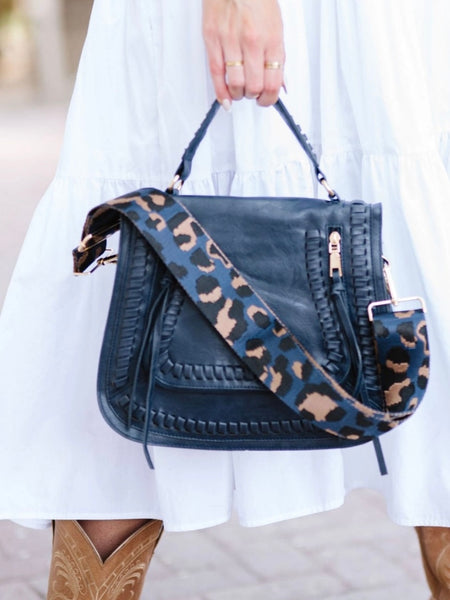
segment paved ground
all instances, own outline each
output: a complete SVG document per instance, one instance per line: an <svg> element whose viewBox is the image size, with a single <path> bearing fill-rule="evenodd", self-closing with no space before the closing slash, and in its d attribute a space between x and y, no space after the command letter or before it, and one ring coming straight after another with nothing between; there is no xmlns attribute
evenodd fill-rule
<svg viewBox="0 0 450 600"><path fill-rule="evenodd" d="M425 600L429 597L423 575L414 530L391 524L386 515L382 500L373 492L359 491L351 494L342 508L318 515L254 529L239 528L234 522L200 532L165 535L153 560L142 600L301 600L318 599L341 600ZM5 106L0 103L0 304L3 298L10 273L33 209L53 173L60 143L65 111L65 106ZM35 600L45 598L51 540L50 531L35 531L0 521L0 600Z"/></svg>

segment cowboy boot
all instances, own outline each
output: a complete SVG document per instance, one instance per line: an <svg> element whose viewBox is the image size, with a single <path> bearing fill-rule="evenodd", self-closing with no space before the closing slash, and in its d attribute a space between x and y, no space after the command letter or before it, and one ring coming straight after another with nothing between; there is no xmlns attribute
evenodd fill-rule
<svg viewBox="0 0 450 600"><path fill-rule="evenodd" d="M151 557L163 531L162 521L152 520L145 524L118 546L104 562L78 521L55 521L52 560L50 570L47 600L137 600L140 596Z"/></svg>
<svg viewBox="0 0 450 600"><path fill-rule="evenodd" d="M425 574L432 594L430 600L450 600L450 528L444 527L421 526L416 528L419 540Z"/></svg>

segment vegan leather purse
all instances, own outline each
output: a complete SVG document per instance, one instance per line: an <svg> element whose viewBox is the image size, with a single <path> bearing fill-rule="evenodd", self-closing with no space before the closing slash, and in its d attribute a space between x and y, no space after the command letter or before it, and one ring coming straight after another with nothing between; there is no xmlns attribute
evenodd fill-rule
<svg viewBox="0 0 450 600"><path fill-rule="evenodd" d="M329 200L310 198L177 196L190 171L193 157L220 105L215 102L186 150L171 185L165 192L146 187L105 203L89 211L79 246L74 252L74 272L83 274L93 262L118 264L99 365L98 392L100 407L107 422L123 436L142 443L151 466L147 445L236 450L318 449L347 447L375 440L381 471L386 471L377 438L412 415L423 398L429 375L429 351L422 298L397 299L381 249L381 204L342 201L326 180L310 144L280 100L275 106L311 161L319 182L327 189ZM103 257L108 236L120 229L119 254Z"/></svg>

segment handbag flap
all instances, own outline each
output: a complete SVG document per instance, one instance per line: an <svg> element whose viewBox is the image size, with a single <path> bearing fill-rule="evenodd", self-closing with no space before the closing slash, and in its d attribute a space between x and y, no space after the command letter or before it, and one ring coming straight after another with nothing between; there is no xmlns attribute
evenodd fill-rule
<svg viewBox="0 0 450 600"><path fill-rule="evenodd" d="M357 289L361 302L374 297L385 298L385 289L376 289L376 279L382 277L380 230L381 218L379 205L364 205L360 203L337 203L305 198L270 198L206 197L183 196L183 202L196 219L211 235L225 254L294 335L303 342L317 361L331 372L341 382L349 373L349 360L330 297L328 239L328 232L339 230L343 241L341 247L344 278L352 289L359 276ZM156 375L159 384L167 387L197 389L263 389L262 385L228 346L179 287L171 297L164 319L160 343L160 355ZM363 238L368 236L374 255L358 256L358 248L365 247ZM357 322L358 298L350 292L348 301L353 304L352 311ZM208 258L197 253L198 264L204 263L204 272L208 273ZM240 314L225 315L230 321L239 323ZM243 286L239 293L245 298L247 288ZM188 239L192 232L178 232Z"/></svg>

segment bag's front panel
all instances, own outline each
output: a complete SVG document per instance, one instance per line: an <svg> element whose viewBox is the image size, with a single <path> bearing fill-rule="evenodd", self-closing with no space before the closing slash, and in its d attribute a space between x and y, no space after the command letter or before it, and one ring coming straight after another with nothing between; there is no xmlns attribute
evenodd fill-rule
<svg viewBox="0 0 450 600"><path fill-rule="evenodd" d="M279 316L294 334L301 338L322 365L327 361L326 350L323 343L323 335L317 320L317 307L312 301L309 289L309 274L305 266L305 240L308 217L302 218L302 211L295 208L311 202L317 205L318 201L290 199L197 198L183 197L183 202L219 245L231 261L267 303ZM173 301L173 313L178 312L176 322L172 319L172 332L168 354L172 362L177 364L176 371L167 369L167 361L159 368L158 379L163 385L184 386L183 374L191 369L195 375L195 367L216 365L231 373L241 362L189 300L183 301L177 312L175 306L180 301L176 296ZM233 387L237 389L249 387L249 383L243 382L239 376L220 379L215 383L210 379L190 377L185 382L186 388L195 389ZM323 229L323 224L318 220L315 224L318 230ZM166 335L170 337L170 326L165 326ZM257 389L263 389L263 385L255 381ZM327 243L324 237L321 244L326 247ZM240 315L232 315L238 320Z"/></svg>
<svg viewBox="0 0 450 600"><path fill-rule="evenodd" d="M232 262L293 333L311 353L338 381L352 385L350 358L334 307L331 292L329 234L339 230L341 237L341 255L347 307L363 350L364 368L373 388L377 382L372 336L367 316L367 306L373 298L386 298L386 290L377 283L382 278L381 243L380 239L381 221L380 208L359 203L332 203L309 199L184 198L183 201L202 225L208 230ZM192 389L263 389L225 343L181 290L172 299L169 319L165 320L161 349L163 356L156 376L162 385Z"/></svg>

